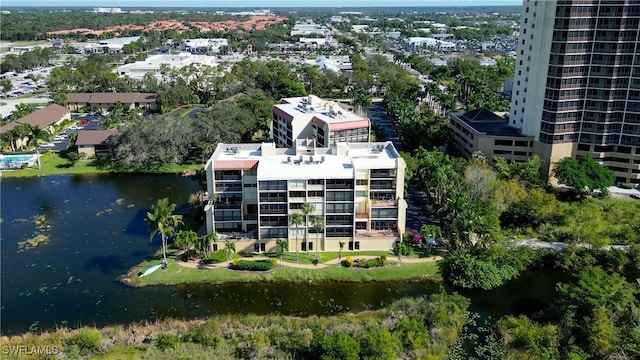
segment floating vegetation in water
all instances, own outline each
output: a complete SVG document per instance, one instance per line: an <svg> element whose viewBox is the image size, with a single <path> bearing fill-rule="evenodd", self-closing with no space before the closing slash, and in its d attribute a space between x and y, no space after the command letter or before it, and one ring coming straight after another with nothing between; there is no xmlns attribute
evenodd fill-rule
<svg viewBox="0 0 640 360"><path fill-rule="evenodd" d="M100 211L96 213L96 216L101 216L104 212L105 211Z"/></svg>
<svg viewBox="0 0 640 360"><path fill-rule="evenodd" d="M135 207L135 204L131 204L127 205L127 208L131 208Z"/></svg>
<svg viewBox="0 0 640 360"><path fill-rule="evenodd" d="M21 223L28 222L28 219L26 218L17 218L12 220L14 221L12 222Z"/></svg>
<svg viewBox="0 0 640 360"><path fill-rule="evenodd" d="M40 230L41 230L45 228L49 228L50 226L47 221L46 215L42 214L43 215L38 215L34 217L34 223L36 227Z"/></svg>
<svg viewBox="0 0 640 360"><path fill-rule="evenodd" d="M117 205L121 205L124 204L125 200L124 198L120 198L115 201L115 202Z"/></svg>
<svg viewBox="0 0 640 360"><path fill-rule="evenodd" d="M38 234L32 238L19 242L18 243L19 252L25 251L47 243L49 242L49 237L46 235L42 234Z"/></svg>

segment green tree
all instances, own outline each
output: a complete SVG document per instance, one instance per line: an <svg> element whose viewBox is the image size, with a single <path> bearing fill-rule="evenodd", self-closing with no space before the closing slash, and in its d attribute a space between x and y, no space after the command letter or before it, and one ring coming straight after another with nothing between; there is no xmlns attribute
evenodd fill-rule
<svg viewBox="0 0 640 360"><path fill-rule="evenodd" d="M182 224L182 215L177 215L173 213L177 206L173 203L169 203L169 198L164 198L156 201L156 202L151 208L151 212L147 212L147 216L145 221L151 232L150 237L151 241L155 235L160 234L162 243L163 257L163 266L165 269L168 264L166 255L167 245L167 239L174 235L179 225Z"/></svg>
<svg viewBox="0 0 640 360"><path fill-rule="evenodd" d="M318 216L314 216L312 219L312 225L315 231L316 235L316 249L315 260L317 264L319 258L318 254L319 248L319 242L318 238L321 233L324 233L325 225L324 217L320 215ZM324 234L323 236L323 243L324 241Z"/></svg>
<svg viewBox="0 0 640 360"><path fill-rule="evenodd" d="M289 223L295 227L295 231L296 235L295 234L296 246L295 244L296 250L295 248L296 254L296 262L300 261L299 260L298 245L298 232L299 226L303 225L304 221L304 217L303 214L297 212L292 214L289 217Z"/></svg>
<svg viewBox="0 0 640 360"><path fill-rule="evenodd" d="M280 261L282 267L283 265L283 256L284 252L288 251L288 245L289 243L287 239L278 239L276 243L277 249L277 251L280 256Z"/></svg>
<svg viewBox="0 0 640 360"><path fill-rule="evenodd" d="M6 94L6 93L10 92L13 87L13 86L10 80L6 79L2 79L1 81L0 79L0 88L2 92Z"/></svg>
<svg viewBox="0 0 640 360"><path fill-rule="evenodd" d="M601 191L603 195L607 195L609 186L613 185L615 178L614 172L597 163L595 159L589 156L585 156L578 159L567 157L554 164L553 173L560 183L564 184L572 188L575 194L579 196L597 190Z"/></svg>
<svg viewBox="0 0 640 360"><path fill-rule="evenodd" d="M197 241L198 246L197 246L199 251L204 254L205 258L209 256L212 250L214 244L216 244L218 240L218 236L217 232L213 231L205 234L199 237Z"/></svg>
<svg viewBox="0 0 640 360"><path fill-rule="evenodd" d="M304 228L305 226L304 232L305 230L304 237L304 241L307 255L309 255L308 237L309 219L309 214L315 211L315 205L311 203L307 202L306 202L301 205L301 210L304 217ZM316 246L317 248L317 243Z"/></svg>
<svg viewBox="0 0 640 360"><path fill-rule="evenodd" d="M321 359L328 360L359 360L360 346L359 342L347 333L335 331L330 334L320 330L321 332L318 336L314 336L314 342L312 345L314 351Z"/></svg>
<svg viewBox="0 0 640 360"><path fill-rule="evenodd" d="M540 325L532 321L525 316L514 317L509 316L498 321L498 327L503 339L503 343L507 346L509 354L516 359L522 359L526 358L552 360L560 359L560 338L559 329L554 325Z"/></svg>
<svg viewBox="0 0 640 360"><path fill-rule="evenodd" d="M228 266L230 266L230 263L231 255L236 252L236 246L235 242L231 241L232 240L226 239L224 244L225 246L225 251L227 255Z"/></svg>
<svg viewBox="0 0 640 360"><path fill-rule="evenodd" d="M71 167L74 167L80 159L81 155L77 152L73 151L69 152L67 152L66 155L67 160L69 160L69 163Z"/></svg>
<svg viewBox="0 0 640 360"><path fill-rule="evenodd" d="M187 260L190 260L190 250L196 243L198 239L198 235L194 231L190 230L181 230L177 232L174 241L175 245L181 249L186 252Z"/></svg>

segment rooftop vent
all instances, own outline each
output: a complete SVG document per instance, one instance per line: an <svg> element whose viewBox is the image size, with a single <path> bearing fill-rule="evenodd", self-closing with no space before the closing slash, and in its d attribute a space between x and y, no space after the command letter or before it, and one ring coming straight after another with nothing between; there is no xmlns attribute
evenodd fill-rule
<svg viewBox="0 0 640 360"><path fill-rule="evenodd" d="M382 153L384 150L384 145L383 145L377 144L379 145L373 145L370 150L371 153Z"/></svg>

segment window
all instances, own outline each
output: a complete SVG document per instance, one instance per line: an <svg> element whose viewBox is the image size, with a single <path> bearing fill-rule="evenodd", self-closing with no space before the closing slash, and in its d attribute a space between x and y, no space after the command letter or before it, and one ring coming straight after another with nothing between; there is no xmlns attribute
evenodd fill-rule
<svg viewBox="0 0 640 360"><path fill-rule="evenodd" d="M367 195L367 191L365 190L363 191L356 191L356 197L366 197Z"/></svg>
<svg viewBox="0 0 640 360"><path fill-rule="evenodd" d="M356 181L356 185L360 185L360 186L364 185L366 186L368 184L366 179L357 179Z"/></svg>
<svg viewBox="0 0 640 360"><path fill-rule="evenodd" d="M309 181L308 179L308 184L311 185L322 185L324 184L324 180L322 179L310 179Z"/></svg>

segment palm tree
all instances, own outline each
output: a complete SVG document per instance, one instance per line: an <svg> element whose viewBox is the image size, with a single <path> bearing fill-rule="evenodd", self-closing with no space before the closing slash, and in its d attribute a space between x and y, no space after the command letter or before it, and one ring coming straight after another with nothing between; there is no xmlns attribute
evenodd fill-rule
<svg viewBox="0 0 640 360"><path fill-rule="evenodd" d="M198 239L198 235L194 231L190 230L185 231L181 230L176 234L174 242L175 242L175 245L185 250L186 250L187 260L190 260L190 251L191 247L195 244Z"/></svg>
<svg viewBox="0 0 640 360"><path fill-rule="evenodd" d="M304 220L303 215L300 213L294 213L290 215L290 217L289 221L291 225L295 226L296 232L295 238L296 240L295 250L296 252L296 262L300 261L299 260L298 247L298 230L299 226L303 224Z"/></svg>
<svg viewBox="0 0 640 360"><path fill-rule="evenodd" d="M204 235L200 237L200 245L204 251L207 257L208 257L212 250L213 244L217 243L218 239L218 235L216 232L212 232Z"/></svg>
<svg viewBox="0 0 640 360"><path fill-rule="evenodd" d="M344 248L345 244L345 242L344 241L340 241L339 244L339 259L338 266L340 265L341 259L341 253Z"/></svg>
<svg viewBox="0 0 640 360"><path fill-rule="evenodd" d="M318 239L319 233L324 231L325 226L325 222L323 216L318 215L320 216L314 216L312 220L312 224L314 229L316 233L316 254L315 258L317 264L318 261L318 253L319 243ZM324 235L323 238L324 240Z"/></svg>
<svg viewBox="0 0 640 360"><path fill-rule="evenodd" d="M45 142L48 141L51 137L51 133L45 130L40 128L39 126L35 125L36 126L31 126L30 131L31 132L29 138L28 143L34 145L32 146L37 146L38 140L41 140Z"/></svg>
<svg viewBox="0 0 640 360"><path fill-rule="evenodd" d="M163 267L166 268L168 264L166 255L167 243L167 238L174 235L177 228L182 223L182 215L177 215L173 214L176 208L176 204L172 203L170 205L168 198L164 198L156 201L156 202L151 208L151 212L147 212L147 216L145 222L151 231L150 238L151 241L156 234L160 234L162 243L163 255Z"/></svg>
<svg viewBox="0 0 640 360"><path fill-rule="evenodd" d="M230 267L230 262L231 254L236 252L235 242L229 241L231 240L226 240L225 243L225 250L227 254L228 267L229 265Z"/></svg>
<svg viewBox="0 0 640 360"><path fill-rule="evenodd" d="M308 238L308 215L313 212L315 211L315 205L311 203L307 202L306 202L302 204L301 209L302 213L304 217L304 225L305 229L304 238L305 246L307 255L309 255Z"/></svg>
<svg viewBox="0 0 640 360"><path fill-rule="evenodd" d="M280 261L282 267L283 265L283 253L287 251L288 251L288 240L284 239L280 239L276 241L277 249L277 250L280 256Z"/></svg>

